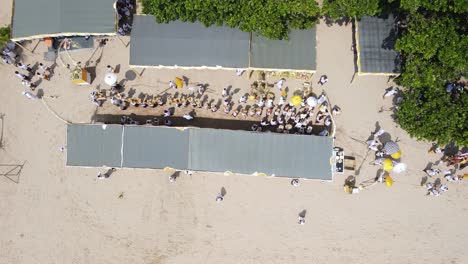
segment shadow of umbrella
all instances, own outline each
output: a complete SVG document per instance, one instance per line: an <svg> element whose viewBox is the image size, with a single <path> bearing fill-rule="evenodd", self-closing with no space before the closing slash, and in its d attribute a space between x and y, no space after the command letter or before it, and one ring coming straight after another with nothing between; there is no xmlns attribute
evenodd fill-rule
<svg viewBox="0 0 468 264"><path fill-rule="evenodd" d="M128 70L125 74L125 78L130 81L135 80L136 78L136 73L134 71L130 70Z"/></svg>

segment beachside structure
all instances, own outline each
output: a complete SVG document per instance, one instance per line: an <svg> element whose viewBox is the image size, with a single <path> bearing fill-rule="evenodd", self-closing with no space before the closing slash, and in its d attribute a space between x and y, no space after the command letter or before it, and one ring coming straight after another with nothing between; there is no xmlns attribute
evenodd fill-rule
<svg viewBox="0 0 468 264"><path fill-rule="evenodd" d="M288 177L325 180L332 180L332 171L333 139L329 137L231 130L188 127L183 128L156 126L113 125L93 124L69 124L67 128L67 166L97 167L105 166L119 168L141 168L162 169L168 167L180 170L185 170L219 172L230 172L243 174L270 175Z"/></svg>
<svg viewBox="0 0 468 264"><path fill-rule="evenodd" d="M49 37L70 36L103 35L115 35L116 31L116 17L115 0L13 0L12 35L12 40L17 41Z"/></svg>
<svg viewBox="0 0 468 264"><path fill-rule="evenodd" d="M207 27L199 22L192 23L188 22L175 21L164 24L158 24L153 16L145 15L139 15L134 17L131 36L130 53L130 66L135 67L180 68L191 69L195 68L206 69L231 69L246 68L270 70L299 71L307 71L314 72L316 68L316 28L305 30L291 30L288 40L270 40L263 37L241 31L237 29L224 26L213 26Z"/></svg>
<svg viewBox="0 0 468 264"><path fill-rule="evenodd" d="M357 54L357 61L358 75L394 75L399 73L400 69L400 58L398 54L394 49L397 38L397 34L394 15L393 14L377 17L365 16L355 23L357 23L355 35Z"/></svg>

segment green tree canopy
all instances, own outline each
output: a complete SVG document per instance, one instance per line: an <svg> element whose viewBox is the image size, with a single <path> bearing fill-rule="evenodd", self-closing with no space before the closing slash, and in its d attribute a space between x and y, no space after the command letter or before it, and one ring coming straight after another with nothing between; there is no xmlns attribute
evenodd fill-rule
<svg viewBox="0 0 468 264"><path fill-rule="evenodd" d="M4 27L0 28L0 47L4 47L3 46L5 43L10 41L10 35L11 31L10 27L6 26L8 27Z"/></svg>
<svg viewBox="0 0 468 264"><path fill-rule="evenodd" d="M249 32L254 32L272 39L277 39L286 38L290 29L305 29L314 26L318 20L320 13L320 9L315 0L257 0L253 1L249 0L143 0L143 13L153 15L158 23L165 23L176 20L195 22L200 20L205 26L225 24L230 27L237 27L241 30Z"/></svg>
<svg viewBox="0 0 468 264"><path fill-rule="evenodd" d="M360 18L366 15L373 16L379 14L381 11L381 0L323 0L322 13L329 16L331 20L336 20L340 19L344 17L353 18Z"/></svg>
<svg viewBox="0 0 468 264"><path fill-rule="evenodd" d="M410 10L408 27L399 38L395 48L402 56L403 62L401 75L396 80L399 85L406 87L404 94L404 99L399 106L396 115L397 121L409 134L418 138L447 143L452 141L463 146L468 146L468 97L466 90L449 94L445 89L449 83L458 81L467 74L468 66L468 48L467 23L466 16L451 13L431 12L422 7L413 12Z"/></svg>

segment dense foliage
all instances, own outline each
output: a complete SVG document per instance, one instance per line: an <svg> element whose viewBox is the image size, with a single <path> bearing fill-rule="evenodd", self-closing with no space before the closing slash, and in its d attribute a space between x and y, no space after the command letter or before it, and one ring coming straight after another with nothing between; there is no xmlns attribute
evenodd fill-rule
<svg viewBox="0 0 468 264"><path fill-rule="evenodd" d="M0 29L0 47L4 47L2 46L7 42L9 42L10 38L10 31L11 33L10 27L3 27L1 28Z"/></svg>
<svg viewBox="0 0 468 264"><path fill-rule="evenodd" d="M467 50L468 44L467 28L468 22L466 14L468 4L463 7L459 5L462 0L458 1L441 0L433 1L401 0L401 5L408 13L408 26L397 41L395 49L402 55L403 62L401 75L396 79L398 84L405 87L404 98L396 113L396 121L411 135L421 139L436 141L440 143L447 143L452 141L463 146L468 146L468 97L467 90L447 92L447 85L461 80L466 74L468 70L468 54Z"/></svg>
<svg viewBox="0 0 468 264"><path fill-rule="evenodd" d="M207 26L215 24L220 25L224 24L230 27L236 27L243 31L252 32L274 39L286 38L290 28L297 29L302 29L309 28L315 25L320 14L320 9L315 0L206 0L143 0L143 13L154 15L157 22L162 23L177 20L194 22L199 21Z"/></svg>
<svg viewBox="0 0 468 264"><path fill-rule="evenodd" d="M355 18L360 18L365 15L369 15L371 16L379 14L381 10L380 5L381 0L323 0L322 13L328 16L331 20L336 20L340 19L344 17Z"/></svg>

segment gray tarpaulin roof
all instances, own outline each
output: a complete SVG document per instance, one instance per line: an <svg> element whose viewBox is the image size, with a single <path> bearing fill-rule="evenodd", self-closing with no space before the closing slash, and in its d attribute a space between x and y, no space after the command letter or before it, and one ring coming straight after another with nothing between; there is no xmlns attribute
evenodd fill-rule
<svg viewBox="0 0 468 264"><path fill-rule="evenodd" d="M102 125L67 125L67 165L74 166L85 166L96 167L100 166L121 167L121 146L123 127L120 125L107 125L103 127Z"/></svg>
<svg viewBox="0 0 468 264"><path fill-rule="evenodd" d="M289 40L271 40L261 36L252 35L251 52L251 68L257 68L280 69L305 70L316 70L316 27L306 30L292 30L289 34Z"/></svg>
<svg viewBox="0 0 468 264"><path fill-rule="evenodd" d="M170 22L166 24L157 24L153 16L135 16L133 21L131 45L130 50L130 65L141 66L159 66L157 65L186 67L203 66L212 67L221 66L231 68L245 68L248 64L249 34L229 27L220 27L216 26L206 27L201 23L185 23L178 21Z"/></svg>
<svg viewBox="0 0 468 264"><path fill-rule="evenodd" d="M327 137L272 133L258 133L246 131L239 131L215 129L192 129L190 137L190 154L189 166L191 170L223 172L227 170L245 174L251 174L255 172L260 172L270 175L295 177L331 180L331 172L330 159L332 155L332 139Z"/></svg>
<svg viewBox="0 0 468 264"><path fill-rule="evenodd" d="M115 0L18 0L14 0L13 29L12 38L16 40L45 37L50 36L73 35L100 34L108 34L115 33L115 24L116 16L114 7L113 7Z"/></svg>
<svg viewBox="0 0 468 264"><path fill-rule="evenodd" d="M400 62L398 53L393 49L397 39L395 23L395 19L393 15L389 15L384 17L377 17L363 16L358 23L357 37L356 38L358 42L359 58L358 62L361 73L395 73L399 72Z"/></svg>
<svg viewBox="0 0 468 264"><path fill-rule="evenodd" d="M226 68L257 68L287 70L316 70L316 43L315 28L307 30L294 30L290 32L289 40L271 40L253 35L250 44L250 34L234 28L214 26L206 27L201 23L197 22L193 23L176 21L165 24L157 24L153 16L134 16L130 48L130 65L144 67L160 66L167 67L215 67L220 66Z"/></svg>
<svg viewBox="0 0 468 264"><path fill-rule="evenodd" d="M189 141L189 130L180 130L164 127L155 127L125 126L124 133L124 137L123 167L140 168L160 168L169 167L186 169L188 163Z"/></svg>
<svg viewBox="0 0 468 264"><path fill-rule="evenodd" d="M327 180L332 180L332 171L330 161L332 154L333 142L332 138L304 135L293 135L270 133L258 133L245 131L197 128L187 128L183 131L175 128L167 127L108 125L104 131L101 125L70 124L68 128L67 157L67 165L76 166L98 166L105 165L113 167L148 168L157 168L172 167L183 170L210 171L220 172L231 171L237 173L250 174L257 172L269 175Z"/></svg>

